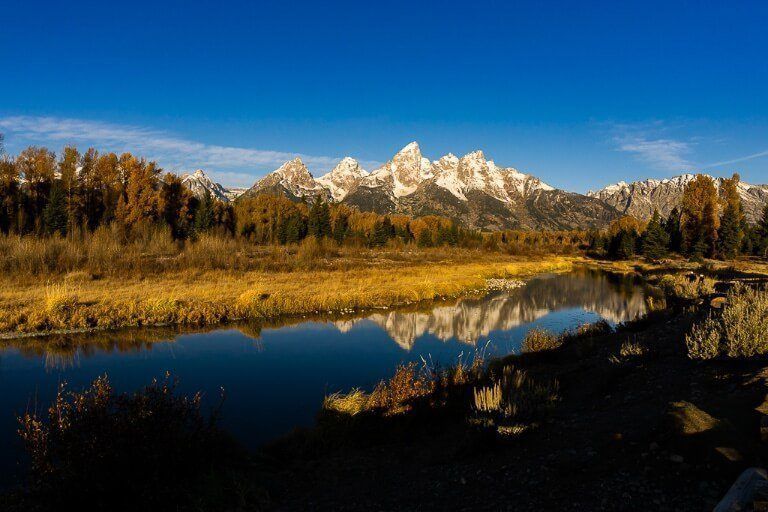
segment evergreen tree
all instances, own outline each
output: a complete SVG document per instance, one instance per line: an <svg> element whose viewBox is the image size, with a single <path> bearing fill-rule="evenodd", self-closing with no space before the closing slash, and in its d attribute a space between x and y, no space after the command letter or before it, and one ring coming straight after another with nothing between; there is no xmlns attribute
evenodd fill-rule
<svg viewBox="0 0 768 512"><path fill-rule="evenodd" d="M328 204L324 202L319 195L315 200L310 209L308 219L308 234L319 239L323 237L330 237L332 233L330 217L330 212Z"/></svg>
<svg viewBox="0 0 768 512"><path fill-rule="evenodd" d="M425 228L420 231L417 238L417 245L420 247L431 247L433 244L433 238L430 230Z"/></svg>
<svg viewBox="0 0 768 512"><path fill-rule="evenodd" d="M653 216L641 238L642 253L648 260L657 260L667 255L670 238L666 230L662 227L660 217L658 211L654 210Z"/></svg>
<svg viewBox="0 0 768 512"><path fill-rule="evenodd" d="M61 182L57 180L51 190L49 200L43 211L43 224L46 233L50 235L58 233L63 236L67 234L67 228L68 220L66 195Z"/></svg>
<svg viewBox="0 0 768 512"><path fill-rule="evenodd" d="M620 229L610 240L608 250L609 257L616 259L629 259L633 257L635 253L639 237L637 233L634 229Z"/></svg>
<svg viewBox="0 0 768 512"><path fill-rule="evenodd" d="M285 234L285 243L291 244L299 242L307 236L307 224L305 224L302 218L297 214L292 214L286 219Z"/></svg>
<svg viewBox="0 0 768 512"><path fill-rule="evenodd" d="M681 253L683 240L682 239L681 224L680 219L681 215L679 210L676 206L671 212L664 223L664 228L669 238L669 242L668 246L670 251L676 253Z"/></svg>
<svg viewBox="0 0 768 512"><path fill-rule="evenodd" d="M19 185L19 176L14 160L4 155L0 157L0 232L5 234L17 230L19 226L20 190Z"/></svg>
<svg viewBox="0 0 768 512"><path fill-rule="evenodd" d="M718 233L719 251L721 256L726 259L733 259L738 255L742 242L743 232L737 212L729 205L725 209L721 221L720 228Z"/></svg>
<svg viewBox="0 0 768 512"><path fill-rule="evenodd" d="M766 205L763 211L762 217L759 222L755 230L755 238L754 251L756 255L764 257L768 256L768 205Z"/></svg>
<svg viewBox="0 0 768 512"><path fill-rule="evenodd" d="M202 233L211 229L214 225L215 220L214 215L214 201L215 201L207 190L204 197L198 202L194 217L194 229L196 233Z"/></svg>
<svg viewBox="0 0 768 512"><path fill-rule="evenodd" d="M333 228L333 237L336 242L340 245L342 244L347 236L349 228L349 220L347 215L343 213L340 213L337 218Z"/></svg>
<svg viewBox="0 0 768 512"><path fill-rule="evenodd" d="M731 259L737 256L742 244L742 239L744 235L744 228L745 220L740 196L738 192L738 185L740 178L739 174L734 174L732 178L723 180L721 191L723 202L725 206L718 233L718 241L720 256Z"/></svg>
<svg viewBox="0 0 768 512"><path fill-rule="evenodd" d="M371 246L376 247L385 246L389 239L394 236L394 228L389 217L385 216L383 220L379 222L376 222L371 238Z"/></svg>

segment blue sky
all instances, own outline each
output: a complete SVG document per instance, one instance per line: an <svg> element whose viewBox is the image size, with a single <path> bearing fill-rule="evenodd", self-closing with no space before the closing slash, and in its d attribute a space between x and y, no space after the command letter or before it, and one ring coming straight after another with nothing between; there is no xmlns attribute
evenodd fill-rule
<svg viewBox="0 0 768 512"><path fill-rule="evenodd" d="M426 157L436 158L449 151L460 155L479 148L498 163L537 175L554 186L582 192L620 180L671 176L688 170L727 174L738 170L746 182L768 183L768 1L452 2L142 2L7 2L0 11L0 131L6 134L6 148L11 154L32 143L59 149L66 142L118 151L131 150L155 159L171 171L202 167L226 185L248 185L293 155L300 153L317 176L348 154L370 167L386 160L409 141L418 140Z"/></svg>

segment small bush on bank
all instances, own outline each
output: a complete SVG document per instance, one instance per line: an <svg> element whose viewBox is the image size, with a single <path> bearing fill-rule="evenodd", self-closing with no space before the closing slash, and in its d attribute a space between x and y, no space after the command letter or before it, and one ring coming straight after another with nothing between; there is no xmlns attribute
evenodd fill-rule
<svg viewBox="0 0 768 512"><path fill-rule="evenodd" d="M715 280L708 277L695 275L673 274L666 274L660 279L658 286L663 290L665 294L670 296L693 300L712 294L715 290Z"/></svg>
<svg viewBox="0 0 768 512"><path fill-rule="evenodd" d="M523 341L521 349L524 353L538 352L548 350L552 350L560 347L562 343L562 339L549 331L541 329L531 329L526 335Z"/></svg>
<svg viewBox="0 0 768 512"><path fill-rule="evenodd" d="M730 357L747 357L768 353L768 291L737 285L728 293L722 314L708 318L703 322L694 326L686 338L689 357L696 359L708 359L722 355Z"/></svg>

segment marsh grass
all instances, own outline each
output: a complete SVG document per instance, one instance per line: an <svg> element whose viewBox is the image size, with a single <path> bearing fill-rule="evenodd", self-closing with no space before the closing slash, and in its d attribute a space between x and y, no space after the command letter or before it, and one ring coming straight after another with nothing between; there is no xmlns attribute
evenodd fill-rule
<svg viewBox="0 0 768 512"><path fill-rule="evenodd" d="M336 269L296 270L292 262L286 271L246 271L189 269L158 274L149 273L136 280L122 275L95 275L85 270L75 270L44 280L5 274L0 279L0 332L41 332L54 330L146 326L162 324L210 325L233 320L272 320L280 317L358 311L373 308L384 308L452 298L469 292L485 290L487 277L496 274L527 276L543 272L563 271L571 269L574 261L561 258L516 262L494 255L475 254L470 262L463 251L405 254L406 261L385 260L385 252L374 259L351 257L351 263ZM437 257L445 258L438 266L429 260ZM274 257L285 258L282 247Z"/></svg>
<svg viewBox="0 0 768 512"><path fill-rule="evenodd" d="M61 283L57 284L47 284L45 287L43 302L43 309L49 314L54 315L64 313L75 308L78 301L78 296L76 292L71 286L66 283Z"/></svg>

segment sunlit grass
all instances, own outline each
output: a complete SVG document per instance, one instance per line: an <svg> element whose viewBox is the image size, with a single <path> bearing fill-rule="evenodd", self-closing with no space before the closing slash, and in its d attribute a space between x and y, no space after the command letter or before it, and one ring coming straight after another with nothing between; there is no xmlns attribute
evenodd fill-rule
<svg viewBox="0 0 768 512"><path fill-rule="evenodd" d="M70 280L67 274L48 282L5 274L0 280L0 332L28 332L92 327L108 328L165 324L212 324L239 319L271 319L285 315L300 315L382 308L453 297L469 292L485 290L487 277L523 277L545 272L567 271L572 268L575 260L562 257L544 258L532 261L515 261L501 255L477 252L470 258L458 249L456 253L440 250L441 262L429 261L437 255L422 252L423 258L406 255L406 260L390 261L382 254L377 262L352 260L351 269L270 271L190 270L172 271L135 278L109 275L94 279L78 270ZM76 295L73 286L69 282L76 282Z"/></svg>

